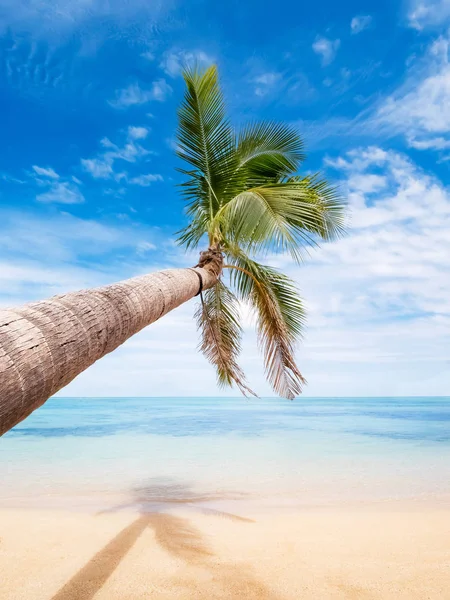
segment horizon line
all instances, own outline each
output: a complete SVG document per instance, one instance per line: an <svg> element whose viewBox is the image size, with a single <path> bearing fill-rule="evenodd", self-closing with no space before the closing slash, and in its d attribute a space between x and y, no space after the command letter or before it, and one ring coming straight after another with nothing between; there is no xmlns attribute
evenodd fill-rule
<svg viewBox="0 0 450 600"><path fill-rule="evenodd" d="M173 398L177 399L184 398L215 399L239 399L252 401L264 399L277 400L285 400L291 402L304 399L338 399L361 398L450 398L450 395L369 395L365 396L361 395L347 396L348 395L338 396L300 396L292 400L275 396L263 396L255 398L247 398L243 396L216 396L208 395L202 396L198 395L186 396L163 396L159 395L155 396L110 396L56 396L56 395L49 398L60 399L111 399L115 398L120 399L127 399L131 398L140 399L148 399Z"/></svg>

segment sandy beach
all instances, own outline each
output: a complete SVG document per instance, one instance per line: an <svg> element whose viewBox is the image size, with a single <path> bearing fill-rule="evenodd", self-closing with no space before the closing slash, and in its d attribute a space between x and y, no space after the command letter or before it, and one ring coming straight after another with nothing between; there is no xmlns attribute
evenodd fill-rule
<svg viewBox="0 0 450 600"><path fill-rule="evenodd" d="M129 512L90 514L36 510L0 510L0 599L5 600L95 600L180 599L230 599L249 598L269 600L299 599L424 600L448 600L450 585L450 511L444 507L391 504L387 505L367 505L356 508L317 508L284 512L246 515L201 509L191 512L182 508L168 512L141 514Z"/></svg>
<svg viewBox="0 0 450 600"><path fill-rule="evenodd" d="M313 399L287 405L263 399L247 405L240 400L191 399L152 400L127 398L54 400L2 439L2 472L0 490L0 600L292 600L450 600L450 444L448 440L449 404L447 399Z"/></svg>

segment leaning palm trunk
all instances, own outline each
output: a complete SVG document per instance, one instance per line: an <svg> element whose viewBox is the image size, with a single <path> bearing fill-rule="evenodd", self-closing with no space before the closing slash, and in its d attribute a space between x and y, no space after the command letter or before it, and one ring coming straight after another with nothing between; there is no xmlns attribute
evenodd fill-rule
<svg viewBox="0 0 450 600"><path fill-rule="evenodd" d="M203 289L213 287L220 273L222 256L218 254L202 253L201 266L194 269L173 269L131 279L105 287L71 293L39 302L0 311L0 435L9 430L95 362L121 345L130 337L172 310L198 294L201 280Z"/></svg>

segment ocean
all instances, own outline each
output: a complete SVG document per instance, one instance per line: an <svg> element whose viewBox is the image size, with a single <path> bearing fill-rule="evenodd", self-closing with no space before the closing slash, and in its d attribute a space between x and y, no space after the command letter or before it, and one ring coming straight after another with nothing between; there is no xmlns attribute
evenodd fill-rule
<svg viewBox="0 0 450 600"><path fill-rule="evenodd" d="M183 504L187 506L222 507L238 502L263 509L300 507L399 500L441 501L450 491L450 398L300 398L292 402L278 399L210 398L53 398L2 438L0 444L0 507L33 507L78 510L158 510L166 505Z"/></svg>

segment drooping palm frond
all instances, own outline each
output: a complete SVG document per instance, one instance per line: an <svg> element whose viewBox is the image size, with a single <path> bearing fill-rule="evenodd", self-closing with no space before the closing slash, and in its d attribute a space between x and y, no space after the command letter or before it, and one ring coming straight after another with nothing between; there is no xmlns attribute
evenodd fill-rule
<svg viewBox="0 0 450 600"><path fill-rule="evenodd" d="M245 376L237 361L240 351L240 343L242 335L242 330L239 319L239 306L237 298L220 280L214 287L207 290L203 293L202 301L196 313L197 324L201 334L201 340L200 349L211 364L216 368L219 386L231 386L234 382L244 395L256 395L246 384Z"/></svg>
<svg viewBox="0 0 450 600"><path fill-rule="evenodd" d="M305 381L295 362L295 344L302 334L306 317L303 303L293 282L286 276L275 269L258 263L252 260L239 250L228 248L229 252L228 257L233 268L231 277L239 298L250 303L256 312L257 322L258 343L263 353L267 377L275 392L284 397L291 399L300 394Z"/></svg>
<svg viewBox="0 0 450 600"><path fill-rule="evenodd" d="M322 180L312 177L293 179L278 183L269 184L244 191L236 196L220 210L216 217L226 237L248 251L258 253L269 251L280 252L289 252L299 262L304 245L316 245L319 238L328 240L341 234L344 223L344 204L334 189Z"/></svg>

